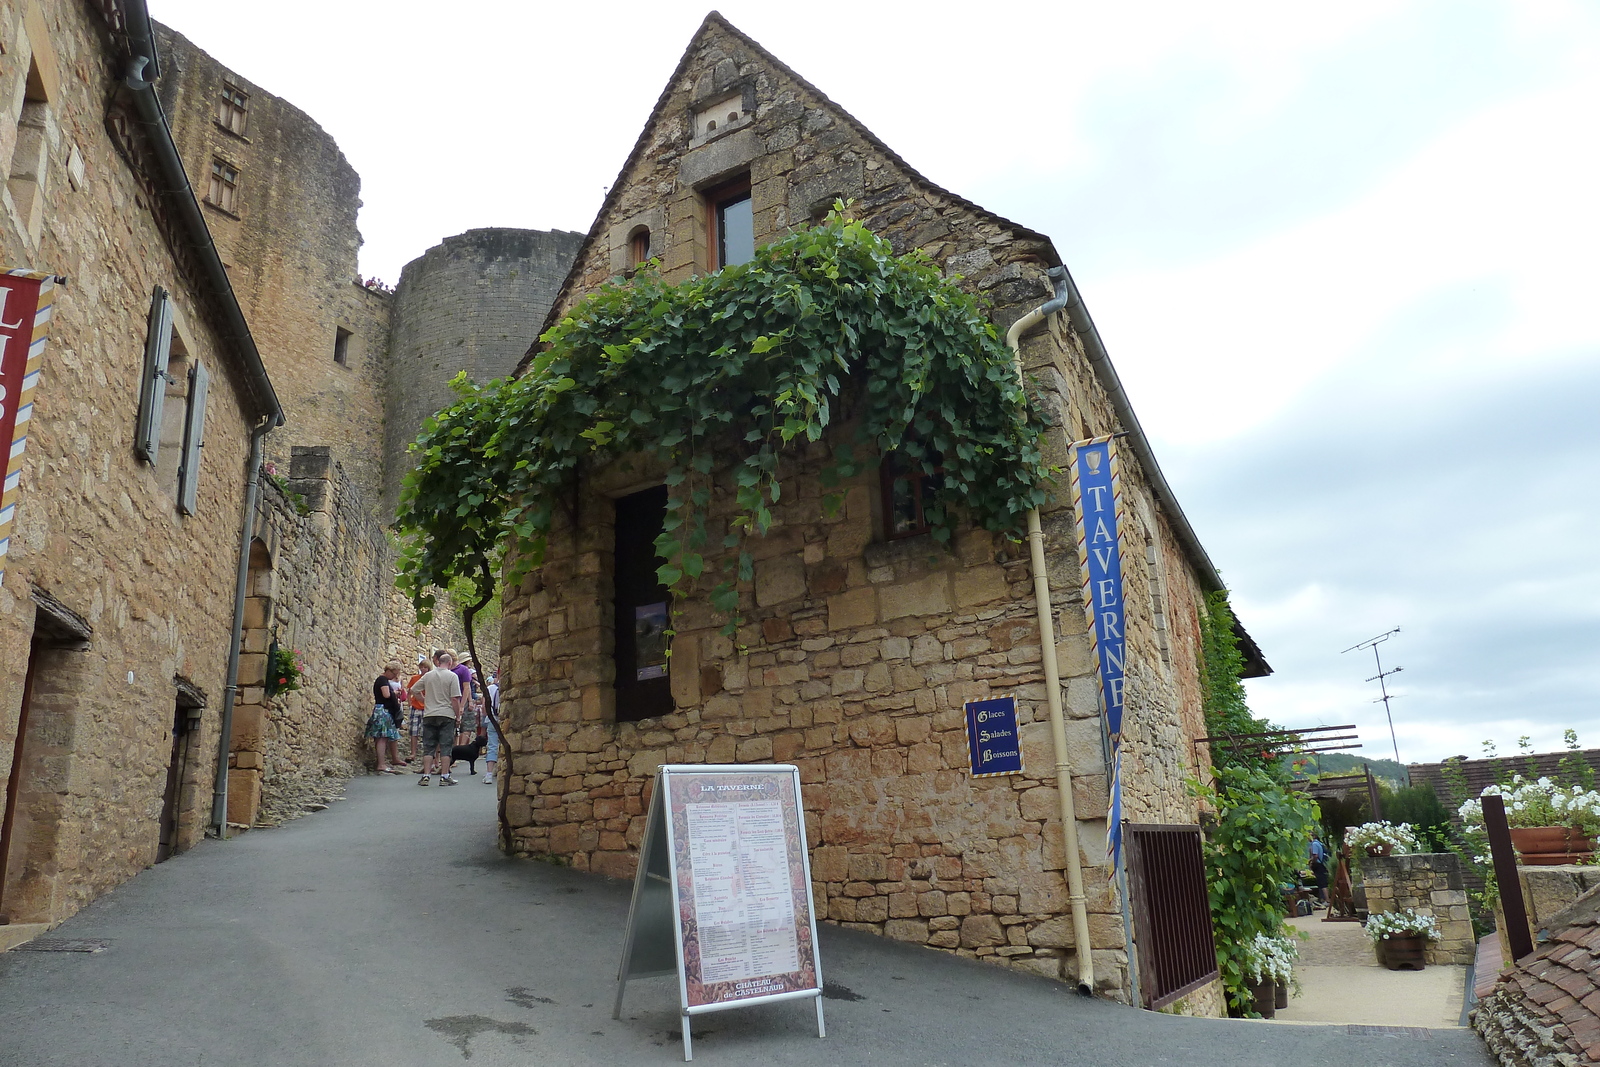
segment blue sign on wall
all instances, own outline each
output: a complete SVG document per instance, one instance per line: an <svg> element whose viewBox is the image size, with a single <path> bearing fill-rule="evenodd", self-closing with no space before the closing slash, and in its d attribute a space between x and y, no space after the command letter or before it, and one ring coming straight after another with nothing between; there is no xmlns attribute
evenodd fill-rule
<svg viewBox="0 0 1600 1067"><path fill-rule="evenodd" d="M965 703L972 777L1021 773L1023 769L1015 697L1004 697Z"/></svg>

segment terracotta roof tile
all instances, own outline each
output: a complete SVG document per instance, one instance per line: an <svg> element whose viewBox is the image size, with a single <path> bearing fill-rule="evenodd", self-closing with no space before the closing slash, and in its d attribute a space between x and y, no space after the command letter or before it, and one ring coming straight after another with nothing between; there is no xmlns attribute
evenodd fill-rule
<svg viewBox="0 0 1600 1067"><path fill-rule="evenodd" d="M1542 1006L1544 1011L1560 1015L1571 1008L1580 1005L1577 1000L1569 996L1563 996Z"/></svg>
<svg viewBox="0 0 1600 1067"><path fill-rule="evenodd" d="M1584 996L1595 988L1593 980L1589 975L1578 972L1564 970L1559 974L1553 975L1547 980L1575 998L1580 998Z"/></svg>

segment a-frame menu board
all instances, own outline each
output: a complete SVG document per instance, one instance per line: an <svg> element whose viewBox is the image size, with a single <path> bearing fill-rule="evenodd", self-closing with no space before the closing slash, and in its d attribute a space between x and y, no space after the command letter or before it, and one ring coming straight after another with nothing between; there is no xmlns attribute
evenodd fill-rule
<svg viewBox="0 0 1600 1067"><path fill-rule="evenodd" d="M619 1018L627 979L677 973L685 1060L692 1059L690 1018L696 1014L782 1000L815 998L819 1038L825 1035L821 995L822 985L798 769L791 765L662 765L651 801L624 945L613 1017Z"/></svg>

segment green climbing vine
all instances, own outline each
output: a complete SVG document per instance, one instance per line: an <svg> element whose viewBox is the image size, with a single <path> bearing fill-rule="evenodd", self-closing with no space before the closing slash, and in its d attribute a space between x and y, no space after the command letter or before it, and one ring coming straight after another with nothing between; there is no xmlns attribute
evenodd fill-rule
<svg viewBox="0 0 1600 1067"><path fill-rule="evenodd" d="M664 531L657 543L661 581L680 595L705 585L714 609L735 616L739 583L753 577L746 539L767 532L780 496L779 457L785 450L821 440L830 427L853 420L854 431L836 433L822 474L825 508L839 507L838 483L859 471L863 450L899 448L922 472L941 475L926 511L936 537L946 541L962 516L1000 533L1018 531L1029 508L1043 503L1048 479L1038 440L1047 420L1017 382L1010 352L977 303L921 253L896 256L886 240L836 210L819 226L796 232L759 250L753 261L669 286L653 269L601 287L541 338L546 346L522 376L479 384L457 377L455 403L428 421L411 448L417 466L404 482L397 525L402 539L399 581L425 620L433 611L436 588L491 590L498 553L504 550L513 580L540 564L556 510L569 506L586 466L638 453L665 464L669 499ZM713 529L708 512L716 493L727 494L733 507L726 529Z"/></svg>
<svg viewBox="0 0 1600 1067"><path fill-rule="evenodd" d="M1205 858L1218 965L1232 1013L1254 1014L1248 958L1257 934L1276 939L1285 933L1281 888L1295 883L1308 858L1307 845L1318 818L1317 804L1306 795L1287 788L1285 766L1272 749L1212 743L1213 783L1193 782L1194 791L1213 806L1217 819L1206 829ZM1250 734L1274 728L1250 712L1241 678L1245 667L1226 590L1208 594L1199 612L1202 702L1208 734L1213 737Z"/></svg>

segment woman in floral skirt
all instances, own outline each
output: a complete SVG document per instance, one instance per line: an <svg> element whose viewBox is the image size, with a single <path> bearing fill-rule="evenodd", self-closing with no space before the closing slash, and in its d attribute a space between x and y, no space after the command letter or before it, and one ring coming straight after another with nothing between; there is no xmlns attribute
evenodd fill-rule
<svg viewBox="0 0 1600 1067"><path fill-rule="evenodd" d="M400 663L391 661L373 683L374 706L365 729L365 736L374 739L376 752L376 767L379 774L401 774L393 765L400 763L398 750L400 711L400 686L398 680L402 668Z"/></svg>

